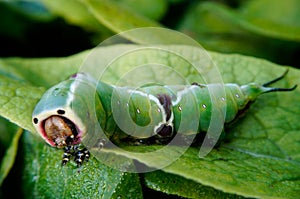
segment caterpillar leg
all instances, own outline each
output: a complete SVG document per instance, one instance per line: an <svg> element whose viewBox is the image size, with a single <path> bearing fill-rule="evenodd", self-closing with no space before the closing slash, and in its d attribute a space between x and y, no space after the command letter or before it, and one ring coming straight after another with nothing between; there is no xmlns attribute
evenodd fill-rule
<svg viewBox="0 0 300 199"><path fill-rule="evenodd" d="M62 166L66 165L70 160L71 157L74 156L74 160L78 167L79 167L83 164L84 160L87 161L89 160L90 156L90 152L85 148L80 148L80 146L76 145L77 146L70 145L72 146L66 146L64 150L64 153L62 157Z"/></svg>
<svg viewBox="0 0 300 199"><path fill-rule="evenodd" d="M90 151L89 153L88 149L84 148L82 149L80 149L76 151L74 155L75 157L74 161L75 161L78 167L79 167L83 164L84 160L88 162L88 161L90 157Z"/></svg>
<svg viewBox="0 0 300 199"><path fill-rule="evenodd" d="M62 166L66 165L69 161L71 156L72 156L73 146L67 146L64 148L64 152L62 158Z"/></svg>

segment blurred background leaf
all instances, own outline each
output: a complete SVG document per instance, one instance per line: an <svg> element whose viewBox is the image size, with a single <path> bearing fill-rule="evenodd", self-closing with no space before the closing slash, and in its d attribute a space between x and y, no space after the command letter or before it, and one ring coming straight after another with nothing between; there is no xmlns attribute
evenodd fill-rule
<svg viewBox="0 0 300 199"><path fill-rule="evenodd" d="M63 56L70 55L95 46L110 36L131 28L149 26L161 26L181 31L191 36L206 48L210 50L226 53L238 53L268 59L279 64L300 67L297 55L300 53L300 2L296 0L288 0L284 1L278 0L186 0L156 0L152 1L140 0L73 0L69 1L51 0L40 0L23 1L0 1L0 43L0 56L24 56L28 57Z"/></svg>
<svg viewBox="0 0 300 199"><path fill-rule="evenodd" d="M299 62L296 55L299 54L300 36L300 21L298 20L300 15L300 1L294 0L281 1L279 0L272 1L268 0L249 0L243 2L236 8L231 8L221 3L207 1L198 3L191 7L183 19L178 27L179 30L184 32L195 38L208 49L228 53L239 53L268 59L275 62L282 64L294 65L299 67Z"/></svg>

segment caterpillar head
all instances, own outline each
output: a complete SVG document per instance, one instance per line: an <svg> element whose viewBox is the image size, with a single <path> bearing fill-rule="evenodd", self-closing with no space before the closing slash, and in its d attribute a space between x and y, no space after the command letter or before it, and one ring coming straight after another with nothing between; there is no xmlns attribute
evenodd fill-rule
<svg viewBox="0 0 300 199"><path fill-rule="evenodd" d="M41 137L49 144L54 147L61 148L66 146L80 144L82 136L86 130L79 117L70 107L59 107L60 104L59 101L55 102L55 98L47 103L42 99L37 105L33 113L33 119L32 117L33 124L36 130ZM48 96L47 99L49 99L49 94L47 91ZM57 106L55 109L54 105L56 104Z"/></svg>
<svg viewBox="0 0 300 199"><path fill-rule="evenodd" d="M89 104L94 103L89 101L92 97L94 89L93 84L87 81L87 77L83 74L72 75L70 79L62 82L46 91L46 92L36 106L32 115L32 121L35 128L39 135L49 144L54 147L62 148L62 147L79 144L87 130L86 124L91 124L87 121L92 121L94 116L89 113L90 108Z"/></svg>

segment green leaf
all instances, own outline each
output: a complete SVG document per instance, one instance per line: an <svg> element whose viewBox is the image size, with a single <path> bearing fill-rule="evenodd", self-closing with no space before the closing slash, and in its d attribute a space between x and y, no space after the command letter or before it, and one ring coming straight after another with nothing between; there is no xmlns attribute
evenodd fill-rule
<svg viewBox="0 0 300 199"><path fill-rule="evenodd" d="M160 171L156 171L154 172L145 173L144 175L145 185L155 190L164 192L168 194L179 195L183 197L190 198L196 198L209 199L213 198L217 199L222 198L243 198L243 197L231 194L227 194L223 192L219 191L217 191L214 189L210 187L205 186L196 182L192 180L189 180L180 176L167 173Z"/></svg>
<svg viewBox="0 0 300 199"><path fill-rule="evenodd" d="M89 12L87 8L82 2L83 1L75 0L70 1L50 0L43 0L43 2L48 9L50 10L55 14L62 17L67 21L72 24L74 24L82 27L88 30L99 32L103 32L107 31L103 25L97 21L93 15ZM69 11L71 10L72 12Z"/></svg>
<svg viewBox="0 0 300 199"><path fill-rule="evenodd" d="M62 150L57 150L41 142L27 132L23 138L23 146L25 162L24 163L24 174L22 186L26 198L40 197L49 198L132 198L142 198L142 193L137 174L124 173L113 169L99 163L95 158L91 158L89 162L84 165L85 166L77 169L75 165L69 164L65 166L61 166ZM125 161L124 164L128 164Z"/></svg>
<svg viewBox="0 0 300 199"><path fill-rule="evenodd" d="M168 2L164 0L154 0L150 1L146 0L121 0L120 3L133 11L153 20L159 20L165 13L167 9L167 6Z"/></svg>
<svg viewBox="0 0 300 199"><path fill-rule="evenodd" d="M203 15L204 19L200 19L205 23L200 26L193 26L202 32L206 31L207 33L212 31L219 33L243 33L245 30L255 34L287 40L300 41L300 24L298 19L299 17L299 1L295 0L288 0L283 2L279 0L274 1L270 0L251 0L243 4L240 9L234 10L217 3L200 3L197 8L199 12L194 14L197 14ZM190 15L193 15L192 11ZM212 27L212 30L208 29Z"/></svg>
<svg viewBox="0 0 300 199"><path fill-rule="evenodd" d="M9 147L6 152L6 153L1 162L0 173L0 188L2 184L5 178L6 178L14 163L18 148L18 142L20 137L21 137L23 130L21 129L19 129L16 134L15 134Z"/></svg>
<svg viewBox="0 0 300 199"><path fill-rule="evenodd" d="M226 192L250 197L279 198L297 198L300 190L300 172L299 168L300 162L300 136L299 131L300 125L295 116L300 113L299 105L300 95L299 88L292 92L282 93L270 93L259 97L243 118L232 127L227 129L228 141L212 151L209 155L202 159L198 158L199 148L191 148L181 157L171 165L162 169L163 171L187 178L201 184ZM35 60L18 58L2 59L1 78L0 101L6 101L2 104L10 104L10 115L7 109L0 108L0 114L26 129L32 130L31 119L31 111L46 87L53 83L45 73L46 70L40 72L41 76L46 79L44 88L38 88L32 85L35 81L43 84L42 80L30 80L30 71L26 76L11 70L10 63L18 63L21 71L23 62L29 66L31 61L36 65L40 67L49 60L54 67L48 67L47 72L56 81L74 72L75 67L66 68L63 77L58 73L52 71L59 70L63 71L64 65L69 66L76 62L84 59L87 54L83 53L65 59L59 58L55 64L56 58ZM241 84L252 82L264 83L277 77L283 73L286 69L261 59L247 57L239 55L224 55L210 52L212 59L217 66L225 82L233 82ZM141 64L154 63L170 66L191 82L201 80L190 64L174 54L168 55L159 51L143 51L124 56L116 61L111 65L112 69L107 71L105 78L106 82L113 82L123 75L128 69ZM57 151L39 142L42 148L34 147L27 153L38 154L41 160L39 167L43 166L46 170L41 173L48 176L42 178L49 180L57 176L47 175L48 172L59 170L67 171L64 176L70 176L66 173L76 173L74 169L69 168L60 168L60 158ZM169 148L166 152L154 157L147 157L143 152L150 148L154 150L158 148L157 146L141 147L127 147L142 152L133 156L127 152L115 150L111 152L135 159L149 166L154 168L180 150L180 147ZM112 55L125 49L133 50L135 45L116 45L97 49L102 52L99 58L100 64L96 62L85 62L86 65L101 67L101 63ZM168 50L183 51L184 55L198 61L202 59L203 54L199 54L194 47L186 46L171 46L165 46ZM295 84L300 84L300 71L290 68L289 75L274 86L289 87ZM97 167L102 168L102 163L92 159L90 163L94 168L85 173L85 167L80 178L91 173ZM19 86L23 86L24 95L13 104L10 99L15 99ZM149 74L141 74L141 78L150 74L154 78L161 78L159 70ZM44 189L39 184L32 182L37 190ZM163 190L168 190L158 183L156 186ZM33 69L35 76L39 74L39 69ZM27 169L25 173L30 173L32 169ZM73 183L73 189L79 189ZM47 167L49 161L54 161ZM170 79L177 79L170 75ZM24 100L27 104L24 109ZM61 189L66 188L59 184ZM22 117L17 116L22 113Z"/></svg>
<svg viewBox="0 0 300 199"><path fill-rule="evenodd" d="M19 82L13 79L0 76L0 106L1 106L0 110L1 116L8 119L12 122L23 128L34 132L34 129L32 125L30 116L33 110L33 104L37 103L37 102L41 95L45 90L42 88L31 86L27 84L23 83L19 83Z"/></svg>
<svg viewBox="0 0 300 199"><path fill-rule="evenodd" d="M237 15L236 21L244 28L256 33L272 37L291 40L300 41L300 25L299 21L300 13L300 2L296 0L287 0L283 2L279 0L251 0L244 4L244 6L237 12L238 16Z"/></svg>
<svg viewBox="0 0 300 199"><path fill-rule="evenodd" d="M135 2L133 1L128 1L128 5L124 2L113 1L103 0L86 0L82 1L76 0L71 1L49 0L43 0L44 4L51 10L58 15L63 17L69 22L90 30L103 34L102 37L104 38L111 35L111 31L118 33L124 31L134 28L147 27L159 27L160 25L156 22L140 14L141 11L136 11L129 5ZM164 9L164 1L156 0L160 3L155 4L159 9L155 9L156 13L160 9ZM151 2L151 9L153 12L153 2ZM142 4L135 4L135 7Z"/></svg>
<svg viewBox="0 0 300 199"><path fill-rule="evenodd" d="M50 14L45 8L42 3L36 0L32 0L34 1L19 1L1 2L7 5L14 11L24 16L32 19L38 21L45 21L45 22L49 21L53 19L53 15Z"/></svg>
<svg viewBox="0 0 300 199"><path fill-rule="evenodd" d="M95 17L98 21L106 26L110 29L117 33L135 28L146 27L159 27L160 25L154 21L151 20L138 14L133 12L120 4L116 2L105 0L84 0L84 1L86 5L91 11L91 12Z"/></svg>
<svg viewBox="0 0 300 199"><path fill-rule="evenodd" d="M248 197L279 198L297 198L300 188L299 173L299 162L282 159L270 156L231 149L222 146L212 151L208 156L203 159L199 158L199 149L191 148L181 157L169 166L162 169L163 171L174 174L179 175L204 185L213 187L224 192L232 193ZM132 155L122 151L115 150L114 153L136 159L141 162L151 167L155 167L163 161L168 161L173 154L180 153L181 148L175 147L171 147L167 150L163 151L159 156L153 156L145 155L142 151L157 150L161 148L155 147L145 147L143 148L129 147L124 148L131 151L139 151L140 153Z"/></svg>
<svg viewBox="0 0 300 199"><path fill-rule="evenodd" d="M70 75L76 72L82 63L87 55L84 51L84 53L73 56L61 58L30 58L26 59L22 58L4 58L0 59L0 75L11 78L16 83L27 83L32 84L36 86L41 86L48 87L53 85L65 79Z"/></svg>
<svg viewBox="0 0 300 199"><path fill-rule="evenodd" d="M12 139L13 139L14 135L17 131L18 130L18 126L14 125L14 124L9 122L5 119L2 117L0 117L0 150L2 153L2 150L6 150L10 144Z"/></svg>
<svg viewBox="0 0 300 199"><path fill-rule="evenodd" d="M1 28L0 33L4 36L10 35L13 38L19 39L22 38L22 33L24 33L26 29L26 26L23 21L28 22L26 18L22 18L22 21L17 19L17 17L15 13L10 11L11 7L10 9L6 4L0 3L0 7L1 15L2 17L6 17L6 20L2 20L0 23L0 26L3 27L12 27L8 29L10 30L3 28ZM15 24L16 26L17 27L12 26L8 26L8 24Z"/></svg>
<svg viewBox="0 0 300 199"><path fill-rule="evenodd" d="M216 51L223 52L233 52L246 54L269 59L278 63L282 63L293 60L293 53L299 44L300 38L299 8L299 1L295 0L282 1L278 0L274 1L270 0L250 0L243 3L239 9L233 9L214 2L202 2L190 8L186 15L183 19L178 28L180 31L185 32L199 41L205 48Z"/></svg>

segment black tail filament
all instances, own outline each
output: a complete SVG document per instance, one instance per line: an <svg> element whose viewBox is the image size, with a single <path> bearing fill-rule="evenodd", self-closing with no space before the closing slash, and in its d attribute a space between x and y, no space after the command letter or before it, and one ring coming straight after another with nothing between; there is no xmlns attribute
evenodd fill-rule
<svg viewBox="0 0 300 199"><path fill-rule="evenodd" d="M262 85L263 87L267 87L276 82L284 78L287 74L289 70L287 69L282 75L270 81L263 84ZM271 89L266 92L279 92L292 91L296 89L297 87L297 85L292 86L294 87L288 88L269 88Z"/></svg>

